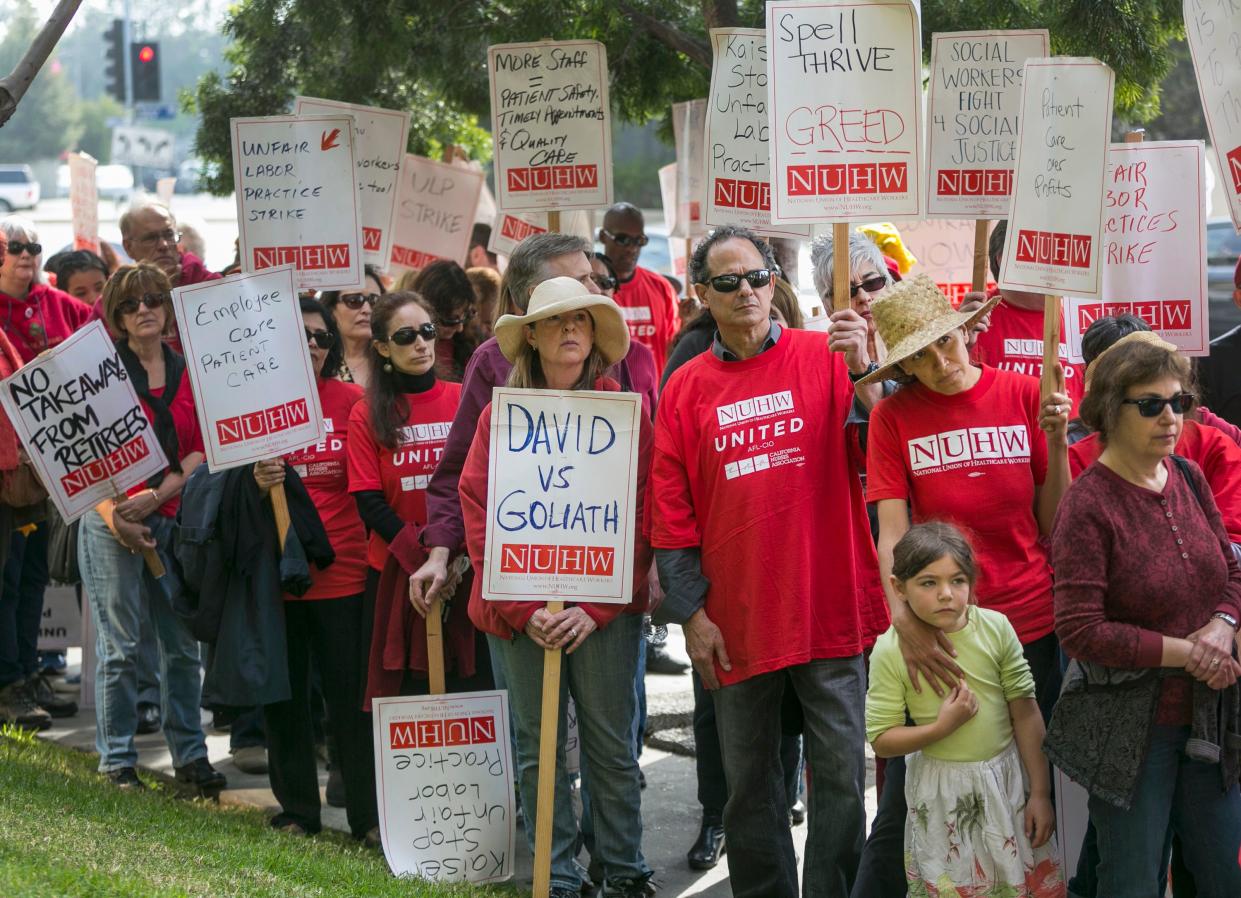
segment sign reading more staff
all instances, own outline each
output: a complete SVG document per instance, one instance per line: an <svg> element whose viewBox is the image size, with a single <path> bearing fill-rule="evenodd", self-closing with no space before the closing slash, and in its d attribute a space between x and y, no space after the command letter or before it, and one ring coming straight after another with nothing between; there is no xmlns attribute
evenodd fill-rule
<svg viewBox="0 0 1241 898"><path fill-rule="evenodd" d="M214 472L293 451L324 440L326 433L291 264L265 271L175 288L172 294L210 471Z"/></svg>
<svg viewBox="0 0 1241 898"><path fill-rule="evenodd" d="M407 154L399 176L399 191L390 262L392 268L400 270L421 269L437 259L449 259L462 265L466 262L477 203L484 180L483 172Z"/></svg>
<svg viewBox="0 0 1241 898"><path fill-rule="evenodd" d="M1216 154L1234 227L1241 233L1241 4L1216 0L1184 0L1184 20L1202 102L1213 147Z"/></svg>
<svg viewBox="0 0 1241 898"><path fill-rule="evenodd" d="M538 211L599 208L612 205L611 137L606 48L597 41L545 41L530 43L495 45L488 48L496 179L499 209L506 211Z"/></svg>

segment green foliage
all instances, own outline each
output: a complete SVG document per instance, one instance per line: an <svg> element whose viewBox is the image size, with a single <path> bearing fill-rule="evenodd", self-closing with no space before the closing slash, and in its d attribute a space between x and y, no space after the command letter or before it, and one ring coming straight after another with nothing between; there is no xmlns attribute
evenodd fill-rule
<svg viewBox="0 0 1241 898"><path fill-rule="evenodd" d="M107 124L108 119L119 118L124 111L122 105L110 96L101 96L96 99L81 102L79 108L83 130L77 149L89 154L101 164L110 164L111 136L111 127Z"/></svg>
<svg viewBox="0 0 1241 898"><path fill-rule="evenodd" d="M54 54L33 81L13 116L0 130L0 162L20 163L57 157L63 152L76 146L81 130L74 91L63 71L55 71ZM16 8L6 11L6 29L0 43L0 72L7 75L24 55L38 32L40 25L29 0L9 0Z"/></svg>

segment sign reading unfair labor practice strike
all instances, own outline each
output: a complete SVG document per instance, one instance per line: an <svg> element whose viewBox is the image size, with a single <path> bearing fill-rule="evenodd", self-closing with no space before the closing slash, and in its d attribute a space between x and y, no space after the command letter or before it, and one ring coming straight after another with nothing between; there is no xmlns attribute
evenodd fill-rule
<svg viewBox="0 0 1241 898"><path fill-rule="evenodd" d="M482 172L406 154L399 176L399 193L390 261L390 267L400 270L421 269L437 259L448 259L463 265L466 261L477 203L484 180Z"/></svg>
<svg viewBox="0 0 1241 898"><path fill-rule="evenodd" d="M539 42L489 46L488 50L497 195L501 211L539 211L598 208L612 205L611 138L606 47L597 41Z"/></svg>
<svg viewBox="0 0 1241 898"><path fill-rule="evenodd" d="M1024 62L1030 58L1043 58L1049 55L1049 38L1047 30L937 33L932 36L930 85L928 100L927 155L929 164L927 213L930 218L1005 218L1008 212L1020 125L1021 88Z"/></svg>
<svg viewBox="0 0 1241 898"><path fill-rule="evenodd" d="M286 264L295 265L297 289L361 289L363 285L362 222L359 199L352 116L285 116L231 119L232 153L239 225L239 245L243 271L256 272Z"/></svg>
<svg viewBox="0 0 1241 898"><path fill-rule="evenodd" d="M782 1L767 3L767 58L773 224L864 221L922 216L921 49L918 11L911 2L864 2L837 0L811 3Z"/></svg>
<svg viewBox="0 0 1241 898"><path fill-rule="evenodd" d="M175 288L172 294L210 471L215 472L300 449L323 440L326 433L291 264L269 270Z"/></svg>
<svg viewBox="0 0 1241 898"><path fill-rule="evenodd" d="M1233 0L1184 0L1183 14L1201 98L1213 146L1223 178L1223 185L1234 227L1241 232L1241 5Z"/></svg>
<svg viewBox="0 0 1241 898"><path fill-rule="evenodd" d="M1112 113L1114 77L1111 68L1092 58L1060 57L1026 61L1021 116L1022 126L1007 233L999 283L1001 287L1057 295L1069 294L1084 298L1100 298L1102 266L1100 240L1103 217L1104 186Z"/></svg>
<svg viewBox="0 0 1241 898"><path fill-rule="evenodd" d="M632 596L639 426L643 408L636 393L499 389L493 390L490 447L485 569L482 591L484 599L546 602L550 600L628 603Z"/></svg>
<svg viewBox="0 0 1241 898"><path fill-rule="evenodd" d="M38 356L0 384L0 401L48 492L66 522L72 522L104 500L125 491L167 467L168 462L103 322L94 320L53 349Z"/></svg>

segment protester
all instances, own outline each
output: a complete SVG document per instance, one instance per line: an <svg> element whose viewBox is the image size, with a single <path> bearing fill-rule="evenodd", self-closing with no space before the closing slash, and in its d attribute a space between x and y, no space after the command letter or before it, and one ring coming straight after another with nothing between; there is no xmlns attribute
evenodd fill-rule
<svg viewBox="0 0 1241 898"><path fill-rule="evenodd" d="M594 252L590 259L592 270L592 278L600 294L609 298L613 298L620 282L615 269L611 261L604 253Z"/></svg>
<svg viewBox="0 0 1241 898"><path fill-rule="evenodd" d="M364 276L364 288L362 292L324 291L319 298L324 307L332 316L342 341L343 357L339 378L345 382L354 383L365 389L370 372L370 359L372 335L371 328L372 310L377 300L387 292L377 269L367 264Z"/></svg>
<svg viewBox="0 0 1241 898"><path fill-rule="evenodd" d="M73 250L57 253L47 260L43 269L55 277L56 287L94 309L101 309L102 292L109 274L108 267L102 258L88 250Z"/></svg>
<svg viewBox="0 0 1241 898"><path fill-rule="evenodd" d="M677 297L666 280L656 273L637 265L641 250L649 241L644 230L644 217L638 208L629 203L617 203L607 210L597 236L620 282L613 298L622 309L629 327L631 338L651 349L658 372L665 367L668 349L679 327Z"/></svg>
<svg viewBox="0 0 1241 898"><path fill-rule="evenodd" d="M476 297L470 279L458 264L450 260L438 260L423 268L409 288L421 295L429 305L437 334L435 342L436 356L436 376L442 380L460 384L467 364L478 344L467 330L477 314Z"/></svg>
<svg viewBox="0 0 1241 898"><path fill-rule="evenodd" d="M477 301L477 313L467 329L473 330L472 337L480 343L492 336L492 328L498 313L501 279L497 270L490 267L473 267L466 269L466 275L472 285Z"/></svg>
<svg viewBox="0 0 1241 898"><path fill-rule="evenodd" d="M882 252L870 237L856 230L849 233L849 306L868 324L867 351L870 359L876 360L881 357L875 342L875 331L871 306L894 282ZM812 276L815 289L826 309L834 309L834 246L832 233L826 233L814 238L811 248Z"/></svg>
<svg viewBox="0 0 1241 898"><path fill-rule="evenodd" d="M569 694L576 702L581 750L593 800L590 806L595 837L592 856L602 867L605 895L638 898L654 894L641 846L643 828L638 765L633 746L633 723L637 713L635 690L615 687L633 681L637 667L650 559L642 518L651 445L651 425L645 415L640 420L633 598L630 604L570 603L554 616L537 603L483 601L481 587L486 547L491 405L483 408L460 481L461 503L476 581L469 602L470 619L488 636L508 690L516 733L519 781L529 846L534 849L539 768L539 749L545 649L565 649L558 715L563 716ZM619 308L572 277L554 277L539 284L530 295L527 315L502 315L494 328L502 351L513 366L507 386L526 389L618 391L621 386L603 373L628 353L630 338ZM551 898L576 898L583 883L575 863L576 837L562 733L558 744L551 863Z"/></svg>
<svg viewBox="0 0 1241 898"><path fill-rule="evenodd" d="M871 656L866 707L867 736L878 758L908 756L905 789L912 814L906 815L904 831L905 868L911 894L925 894L943 884L1043 898L1063 898L1065 891L1052 834L1055 824L1048 763L1041 749L1045 726L1035 698L1034 681L1013 627L1001 613L976 606L977 560L966 538L952 525L930 522L912 526L894 546L890 586L912 615L949 640L963 675L946 697L915 688L893 628L880 637Z"/></svg>
<svg viewBox="0 0 1241 898"><path fill-rule="evenodd" d="M181 237L175 218L167 207L153 201L129 207L119 220L123 249L136 262L150 262L161 268L174 286L185 286L220 278L222 275L208 271L201 258L190 252L183 252L179 245Z"/></svg>
<svg viewBox="0 0 1241 898"><path fill-rule="evenodd" d="M782 278L776 276L773 280L773 293L771 311L772 318L783 327L790 327L796 329L804 329L804 318L797 295L790 284Z"/></svg>
<svg viewBox="0 0 1241 898"><path fill-rule="evenodd" d="M488 268L494 270L498 270L498 262L497 255L488 249L492 232L492 226L483 222L478 222L473 225L466 262L467 270L473 268Z"/></svg>
<svg viewBox="0 0 1241 898"><path fill-rule="evenodd" d="M3 329L25 363L41 352L59 345L91 318L91 307L60 289L54 288L40 281L39 266L42 250L34 224L18 215L0 218L0 299L4 302Z"/></svg>
<svg viewBox="0 0 1241 898"><path fill-rule="evenodd" d="M1241 325L1211 341L1209 356L1197 360L1197 374L1201 387L1203 403L1234 426L1241 427ZM1233 300L1241 308L1241 260L1238 261L1234 276Z"/></svg>

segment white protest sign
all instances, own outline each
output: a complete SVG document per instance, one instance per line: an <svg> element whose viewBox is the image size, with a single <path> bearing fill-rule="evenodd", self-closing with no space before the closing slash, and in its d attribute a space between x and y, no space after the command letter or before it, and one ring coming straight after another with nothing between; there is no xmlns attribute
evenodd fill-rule
<svg viewBox="0 0 1241 898"><path fill-rule="evenodd" d="M391 268L398 270L421 269L437 259L449 259L462 265L466 262L476 206L484 178L481 172L412 155L406 155L400 171L397 210L392 239Z"/></svg>
<svg viewBox="0 0 1241 898"><path fill-rule="evenodd" d="M808 3L783 0L767 4L768 104L771 132L772 220L775 224L882 220L922 216L921 59L920 25L917 7L908 2L853 2L842 0Z"/></svg>
<svg viewBox="0 0 1241 898"><path fill-rule="evenodd" d="M294 114L298 116L325 115L349 115L354 121L355 155L361 216L364 261L386 271L391 245L391 237L397 201L398 173L407 148L410 114L406 112L316 98L298 96L295 101Z"/></svg>
<svg viewBox="0 0 1241 898"><path fill-rule="evenodd" d="M928 97L927 150L929 173L927 180L927 215L932 218L1002 218L1007 217L1020 127L1021 88L1024 62L1030 58L1045 58L1050 54L1048 31L1040 30L937 33L932 36L930 86Z"/></svg>
<svg viewBox="0 0 1241 898"><path fill-rule="evenodd" d="M502 881L512 877L514 858L514 773L510 747L507 692L497 691L414 697L373 698L376 783L381 839L391 871L398 876L417 876L430 881L484 883Z"/></svg>
<svg viewBox="0 0 1241 898"><path fill-rule="evenodd" d="M706 195L704 145L707 101L702 99L672 104L672 116L677 163L676 202L678 213L675 224L676 230L669 233L675 236L684 237L705 235L706 231L703 217Z"/></svg>
<svg viewBox="0 0 1241 898"><path fill-rule="evenodd" d="M498 208L507 211L539 211L598 208L612 205L611 136L606 47L597 41L543 41L489 46L488 52Z"/></svg>
<svg viewBox="0 0 1241 898"><path fill-rule="evenodd" d="M665 165L658 170L662 205L665 223L670 239L683 228L679 227L679 213L677 201L678 165L674 162Z"/></svg>
<svg viewBox="0 0 1241 898"><path fill-rule="evenodd" d="M237 118L231 120L232 148L242 271L255 272L286 264L295 265L297 289L346 290L363 288L362 226L356 174L353 120L349 115L328 116Z"/></svg>
<svg viewBox="0 0 1241 898"><path fill-rule="evenodd" d="M53 349L39 355L0 384L0 400L50 496L65 521L71 523L101 502L142 483L169 464L102 320L88 323Z"/></svg>
<svg viewBox="0 0 1241 898"><path fill-rule="evenodd" d="M547 233L548 227L548 214L539 212L517 213L498 211L494 219L488 251L510 257L520 242L531 235ZM594 238L591 212L583 209L562 213L560 233L580 236L593 244Z"/></svg>
<svg viewBox="0 0 1241 898"><path fill-rule="evenodd" d="M581 391L523 390L497 387L493 392L490 444L486 547L482 593L484 599L518 601L561 600L627 604L632 600L638 445L641 399L633 393Z"/></svg>
<svg viewBox="0 0 1241 898"><path fill-rule="evenodd" d="M929 220L903 223L900 228L900 236L907 249L918 260L908 275L925 274L934 279L941 291L957 306L972 288L975 229L973 222L959 219Z"/></svg>
<svg viewBox="0 0 1241 898"><path fill-rule="evenodd" d="M156 194L160 202L167 208L171 208L175 191L175 186L177 181L177 177L167 177L156 180Z"/></svg>
<svg viewBox="0 0 1241 898"><path fill-rule="evenodd" d="M174 136L170 133L159 129L127 125L114 127L111 136L110 156L112 164L129 165L171 170L175 163L175 145Z"/></svg>
<svg viewBox="0 0 1241 898"><path fill-rule="evenodd" d="M1184 0L1183 11L1187 35L1212 145L1224 180L1224 189L1234 227L1241 233L1241 4L1233 0Z"/></svg>
<svg viewBox="0 0 1241 898"><path fill-rule="evenodd" d="M258 273L242 274L173 289L172 295L209 467L214 472L290 452L324 440L326 433L291 264Z"/></svg>
<svg viewBox="0 0 1241 898"><path fill-rule="evenodd" d="M97 161L86 153L71 153L68 158L70 181L70 199L74 250L86 249L98 254L101 250L98 231L98 197L96 177ZM66 290L67 284L57 284L60 289Z"/></svg>
<svg viewBox="0 0 1241 898"><path fill-rule="evenodd" d="M1205 150L1201 141L1170 141L1164 142L1113 144L1110 148L1107 172L1103 242L1103 300L1089 300L1066 296L1064 302L1066 336L1071 362L1082 363L1081 340L1085 329L1097 318L1131 313L1144 319L1150 327L1188 356L1206 356L1209 352L1207 273L1205 234L1206 213L1203 186Z"/></svg>
<svg viewBox="0 0 1241 898"><path fill-rule="evenodd" d="M84 645L82 638L82 611L78 605L77 591L73 586L59 585L51 585L43 592L43 604L37 644L39 651L64 651L72 647L79 647Z"/></svg>
<svg viewBox="0 0 1241 898"><path fill-rule="evenodd" d="M1101 288L1100 232L1102 227L1105 172L1112 115L1114 77L1111 68L1092 58L1060 57L1026 61L1021 114L1022 125L1005 246L999 281L1002 288L1098 299Z"/></svg>

